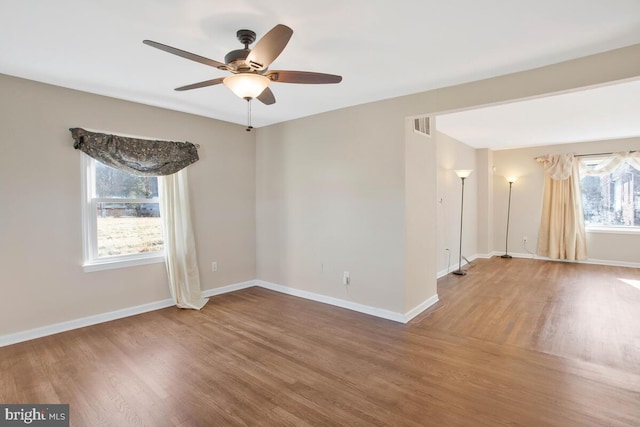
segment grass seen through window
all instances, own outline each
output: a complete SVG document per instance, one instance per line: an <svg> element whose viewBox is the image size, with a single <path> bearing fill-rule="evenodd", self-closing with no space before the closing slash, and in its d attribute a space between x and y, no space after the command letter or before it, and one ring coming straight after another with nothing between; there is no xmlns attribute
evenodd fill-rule
<svg viewBox="0 0 640 427"><path fill-rule="evenodd" d="M163 241L160 217L110 217L97 217L98 251L98 257L143 253L163 251Z"/></svg>

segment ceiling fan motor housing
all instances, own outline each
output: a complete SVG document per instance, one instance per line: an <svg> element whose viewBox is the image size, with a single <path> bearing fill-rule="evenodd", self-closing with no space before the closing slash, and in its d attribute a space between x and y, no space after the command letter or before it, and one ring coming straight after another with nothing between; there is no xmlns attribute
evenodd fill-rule
<svg viewBox="0 0 640 427"><path fill-rule="evenodd" d="M238 49L230 52L225 55L225 62L231 69L239 71L249 70L250 68L245 61L251 50L249 49Z"/></svg>
<svg viewBox="0 0 640 427"><path fill-rule="evenodd" d="M237 38L244 46L244 48L231 51L225 55L225 63L235 71L248 71L251 69L245 61L251 50L247 47L256 40L256 34L254 31L246 29L239 29L236 34Z"/></svg>

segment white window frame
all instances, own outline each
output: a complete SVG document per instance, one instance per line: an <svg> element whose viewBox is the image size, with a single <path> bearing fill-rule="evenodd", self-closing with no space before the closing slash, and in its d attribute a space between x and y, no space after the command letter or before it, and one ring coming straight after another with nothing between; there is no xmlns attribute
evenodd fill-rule
<svg viewBox="0 0 640 427"><path fill-rule="evenodd" d="M585 227L585 231L589 233L615 234L640 234L640 227L634 226L607 226L589 225Z"/></svg>
<svg viewBox="0 0 640 427"><path fill-rule="evenodd" d="M605 225L586 225L584 230L588 233L601 234L620 234L635 235L640 234L640 226L627 226ZM595 155L592 157L585 157L583 161L589 162L589 160L600 161L604 157ZM582 180L583 176L580 176L580 180ZM583 208L584 206L584 200L583 202Z"/></svg>
<svg viewBox="0 0 640 427"><path fill-rule="evenodd" d="M96 212L98 203L122 203L124 199L110 198L96 198L95 168L96 160L82 152L81 157L81 163L82 213L83 259L82 267L85 272L90 272L164 262L165 258L164 251L151 252L145 253L120 255L105 257L98 257L97 226L97 217ZM128 203L159 203L159 197L151 199L125 199Z"/></svg>

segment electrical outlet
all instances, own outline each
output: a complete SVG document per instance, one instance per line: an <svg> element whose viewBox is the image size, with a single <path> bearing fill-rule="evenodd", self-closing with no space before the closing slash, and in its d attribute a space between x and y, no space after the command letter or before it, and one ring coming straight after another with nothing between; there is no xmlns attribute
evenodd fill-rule
<svg viewBox="0 0 640 427"><path fill-rule="evenodd" d="M343 284L346 285L350 285L350 276L348 271L344 271L343 278Z"/></svg>
<svg viewBox="0 0 640 427"><path fill-rule="evenodd" d="M527 243L527 239L528 239L525 235L523 238L523 245L526 245Z"/></svg>
<svg viewBox="0 0 640 427"><path fill-rule="evenodd" d="M212 272L217 272L218 268L217 262L215 261L213 261L211 265Z"/></svg>

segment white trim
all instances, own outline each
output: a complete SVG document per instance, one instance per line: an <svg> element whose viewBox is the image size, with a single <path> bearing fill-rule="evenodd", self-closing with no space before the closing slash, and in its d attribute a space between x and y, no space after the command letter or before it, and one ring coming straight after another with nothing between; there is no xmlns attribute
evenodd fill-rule
<svg viewBox="0 0 640 427"><path fill-rule="evenodd" d="M160 204L160 197L150 198L145 199L143 198L103 198L95 197L91 199L94 204L101 203L124 204ZM160 186L160 183L157 184Z"/></svg>
<svg viewBox="0 0 640 427"><path fill-rule="evenodd" d="M404 314L405 319L403 323L407 323L418 315L438 302L439 300L438 294L435 294L411 310Z"/></svg>
<svg viewBox="0 0 640 427"><path fill-rule="evenodd" d="M0 347L6 346L38 338L68 331L97 324L119 319L173 306L175 304L172 299L168 299L104 313L36 328L7 335L0 335ZM256 285L255 280L207 290L202 292L203 296L208 297L251 287Z"/></svg>
<svg viewBox="0 0 640 427"><path fill-rule="evenodd" d="M597 265L611 266L635 268L640 268L640 262L633 262L610 260L594 259L590 259L579 261L564 260L545 257L530 253L518 253L508 252L513 258L532 259L547 261L566 262ZM479 258L488 259L495 256L500 256L505 253L502 251L494 251L489 254L477 254L467 258L471 261ZM458 265L450 266L448 272L446 268L437 273L437 280L456 270ZM465 261L463 261L463 266L467 265Z"/></svg>
<svg viewBox="0 0 640 427"><path fill-rule="evenodd" d="M617 234L636 235L640 234L640 227L609 227L601 226L603 227L595 226L589 226L585 228L587 233L600 234Z"/></svg>
<svg viewBox="0 0 640 427"><path fill-rule="evenodd" d="M589 259L585 261L578 261L579 263L592 264L610 266L626 267L633 268L640 268L640 263L636 262L617 261L609 260Z"/></svg>
<svg viewBox="0 0 640 427"><path fill-rule="evenodd" d="M531 253L517 253L509 252L509 256L510 255L514 258L530 259L551 260L550 258L544 258ZM494 256L501 256L505 253L501 251L494 251Z"/></svg>
<svg viewBox="0 0 640 427"><path fill-rule="evenodd" d="M203 297L210 297L218 295L232 292L252 287L257 286L256 280L254 280L244 282L216 288L204 290L201 293Z"/></svg>
<svg viewBox="0 0 640 427"><path fill-rule="evenodd" d="M6 346L42 337L110 321L172 306L174 303L172 299L168 299L136 306L82 318L63 322L23 331L11 334L0 336L0 347Z"/></svg>
<svg viewBox="0 0 640 427"><path fill-rule="evenodd" d="M439 301L437 294L432 296L416 307L404 314L356 303L284 286L260 280L254 280L201 291L204 298L232 292L256 286L285 294L335 306L401 323L407 323L416 316ZM6 335L0 336L0 347L6 346L59 333L140 314L173 306L174 304L172 298L95 315L36 328Z"/></svg>
<svg viewBox="0 0 640 427"><path fill-rule="evenodd" d="M404 314L340 299L302 290L260 280L256 280L256 285L261 287L285 294L335 306L401 323L405 324L425 310L439 301L437 293Z"/></svg>
<svg viewBox="0 0 640 427"><path fill-rule="evenodd" d="M398 322L402 323L406 323L405 316L401 313L391 311L340 299L284 286L260 280L256 280L256 284L261 287L282 293L343 308Z"/></svg>
<svg viewBox="0 0 640 427"><path fill-rule="evenodd" d="M612 260L591 259L576 261L570 260L554 259L547 257L545 257L530 253L512 253L508 253L514 258L533 259L545 261L563 262L598 265L611 266L635 268L640 268L640 262L632 262ZM500 251L494 251L492 255L495 256L500 256L504 253Z"/></svg>
<svg viewBox="0 0 640 427"><path fill-rule="evenodd" d="M92 262L88 262L82 265L84 272L91 272L114 269L157 263L163 263L165 260L165 256L163 252L156 252L153 256L124 259L119 258L113 260L103 259L99 261Z"/></svg>
<svg viewBox="0 0 640 427"><path fill-rule="evenodd" d="M92 230L92 225L87 222L90 217L91 202L88 194L93 194L94 190L89 187L93 181L91 177L90 157L84 153L80 152L81 162L81 207L82 229L82 237L83 259L85 263L91 258L91 248L94 240Z"/></svg>
<svg viewBox="0 0 640 427"><path fill-rule="evenodd" d="M561 262L565 262L584 264L600 265L609 266L627 267L634 268L640 268L640 263L636 262L631 262L611 260L592 259L582 260L576 261L572 260L554 259L537 255L535 254L535 259L539 260ZM533 254L509 253L515 258L527 258L531 259L534 258Z"/></svg>
<svg viewBox="0 0 640 427"><path fill-rule="evenodd" d="M446 268L438 272L437 271L437 275L436 278L439 279L449 274L450 272Z"/></svg>
<svg viewBox="0 0 640 427"><path fill-rule="evenodd" d="M470 258L470 260L481 259L488 259L496 255L498 253L494 252L490 252L492 253L484 254L477 254ZM502 254L501 252L500 255Z"/></svg>
<svg viewBox="0 0 640 427"><path fill-rule="evenodd" d="M161 190L161 182L158 182L159 197L149 199L94 198L96 191L96 160L84 153L81 153L81 177L82 203L81 208L82 222L83 272L91 272L164 262L164 250L150 253L142 253L126 254L109 257L98 257L97 226L96 206L98 202L119 203L159 203Z"/></svg>
<svg viewBox="0 0 640 427"><path fill-rule="evenodd" d="M446 268L436 273L436 278L439 279L458 269L458 265L457 263L453 265L450 265L448 269ZM494 252L490 254L476 254L466 258L471 262L479 258L490 258L497 253ZM463 259L462 267L463 267L469 264Z"/></svg>

